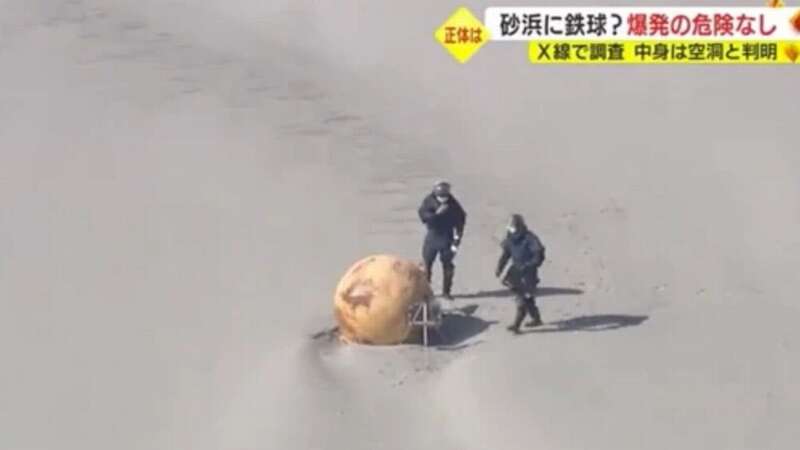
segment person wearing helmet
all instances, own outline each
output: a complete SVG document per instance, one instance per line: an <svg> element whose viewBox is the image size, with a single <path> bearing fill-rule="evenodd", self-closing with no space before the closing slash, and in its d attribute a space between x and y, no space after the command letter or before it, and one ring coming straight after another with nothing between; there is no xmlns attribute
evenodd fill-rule
<svg viewBox="0 0 800 450"><path fill-rule="evenodd" d="M452 300L451 292L455 268L453 261L462 239L466 220L466 213L459 202L452 193L450 184L444 180L435 184L431 193L426 196L418 210L419 218L428 229L424 240L422 252L426 274L430 283L433 265L437 255L441 263L443 272L443 285L442 294L445 299Z"/></svg>
<svg viewBox="0 0 800 450"><path fill-rule="evenodd" d="M507 329L515 334L519 333L520 326L527 313L532 319L526 326L535 327L542 324L540 313L535 301L536 288L539 282L538 269L545 260L545 248L539 239L527 226L523 217L518 214L513 214L507 227L507 235L501 244L502 252L498 262L495 275L500 278L509 261L512 261L509 269L502 279L503 284L509 287L516 296L517 309L514 321Z"/></svg>

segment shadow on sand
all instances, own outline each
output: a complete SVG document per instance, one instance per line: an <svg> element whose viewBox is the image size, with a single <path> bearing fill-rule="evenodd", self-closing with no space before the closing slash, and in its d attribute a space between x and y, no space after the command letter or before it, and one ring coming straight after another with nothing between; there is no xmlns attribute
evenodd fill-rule
<svg viewBox="0 0 800 450"><path fill-rule="evenodd" d="M474 337L486 331L490 326L498 323L498 321L487 321L473 315L478 310L478 305L473 304L449 309L443 314L441 324L437 330L429 329L429 345L439 350L454 351L480 344L480 342L466 342ZM309 335L312 340L333 342L338 339L338 327L334 326ZM423 344L421 329L414 329L406 342L408 344Z"/></svg>
<svg viewBox="0 0 800 450"><path fill-rule="evenodd" d="M649 318L648 316L643 316L612 314L603 315L581 316L577 317L544 324L541 328L529 329L522 331L523 334L535 333L566 332L584 331L588 332L607 331L614 330L626 327L637 326L641 324Z"/></svg>
<svg viewBox="0 0 800 450"><path fill-rule="evenodd" d="M429 334L429 345L439 350L459 350L479 344L482 342L467 342L484 332L491 326L498 323L497 321L488 321L473 315L479 307L473 304L458 308L451 308L444 312L441 323L438 329L430 329ZM422 330L417 328L409 339L409 343L422 344Z"/></svg>
<svg viewBox="0 0 800 450"><path fill-rule="evenodd" d="M472 293L454 295L453 297L457 299L470 299L493 298L511 297L514 295L510 289L498 289L496 290L483 290ZM555 287L538 287L536 293L537 297L555 296L562 295L581 295L585 292L582 289Z"/></svg>

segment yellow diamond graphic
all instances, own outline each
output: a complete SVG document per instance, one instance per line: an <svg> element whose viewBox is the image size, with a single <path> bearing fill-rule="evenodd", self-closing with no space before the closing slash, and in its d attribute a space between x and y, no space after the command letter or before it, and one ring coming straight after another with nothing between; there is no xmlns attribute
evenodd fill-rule
<svg viewBox="0 0 800 450"><path fill-rule="evenodd" d="M490 38L488 30L467 8L461 7L454 12L435 32L435 37L455 59L462 63L467 62Z"/></svg>

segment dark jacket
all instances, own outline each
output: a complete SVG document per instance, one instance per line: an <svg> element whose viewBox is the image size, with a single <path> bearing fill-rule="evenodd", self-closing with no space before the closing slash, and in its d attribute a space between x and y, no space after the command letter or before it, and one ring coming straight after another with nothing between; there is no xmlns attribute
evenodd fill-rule
<svg viewBox="0 0 800 450"><path fill-rule="evenodd" d="M466 220L466 213L456 198L451 195L448 202L449 208L437 216L436 211L441 204L432 193L426 196L418 210L418 214L420 219L426 226L428 230L428 237L437 239L449 244L454 243L458 245L463 234ZM454 238L457 234L458 238Z"/></svg>
<svg viewBox="0 0 800 450"><path fill-rule="evenodd" d="M514 268L520 271L526 271L532 269L537 269L544 262L545 256L545 248L537 236L526 228L515 235L510 234L501 242L502 253L498 262L496 273L501 274L510 259Z"/></svg>

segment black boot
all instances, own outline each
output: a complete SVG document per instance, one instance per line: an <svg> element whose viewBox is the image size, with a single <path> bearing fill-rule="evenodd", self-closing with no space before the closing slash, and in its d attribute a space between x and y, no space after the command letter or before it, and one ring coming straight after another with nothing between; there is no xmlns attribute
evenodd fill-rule
<svg viewBox="0 0 800 450"><path fill-rule="evenodd" d="M454 273L454 269L445 269L443 272L443 297L448 300L453 300L451 293L452 286Z"/></svg>
<svg viewBox="0 0 800 450"><path fill-rule="evenodd" d="M513 324L507 327L507 331L508 330L516 334L519 334L519 329L521 325L526 313L525 308L522 304L518 304L517 310L515 318Z"/></svg>
<svg viewBox="0 0 800 450"><path fill-rule="evenodd" d="M526 302L528 313L531 317L531 321L526 323L526 327L537 327L542 325L542 322L539 310L535 303L535 301L533 298L529 298Z"/></svg>

